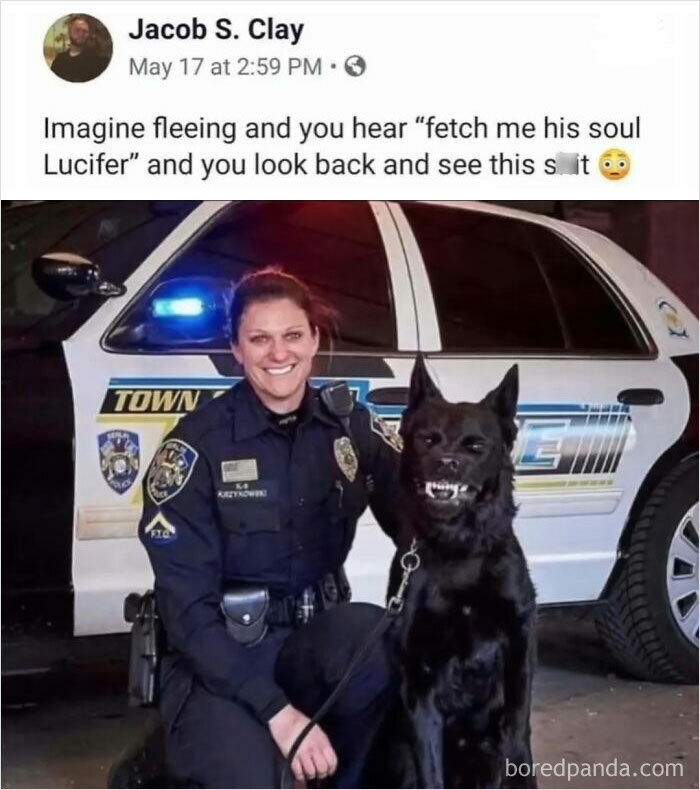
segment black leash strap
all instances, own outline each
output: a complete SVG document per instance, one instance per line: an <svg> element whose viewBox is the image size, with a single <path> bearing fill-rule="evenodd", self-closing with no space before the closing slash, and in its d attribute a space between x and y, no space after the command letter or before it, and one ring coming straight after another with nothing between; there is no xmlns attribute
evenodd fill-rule
<svg viewBox="0 0 700 790"><path fill-rule="evenodd" d="M348 667L334 690L320 707L295 740L286 759L282 774L280 787L284 790L288 790L294 786L291 780L291 765L300 746L310 731L325 715L335 702L350 680L355 669L362 660L387 629L391 622L402 610L406 591L411 574L420 567L420 558L417 551L417 542L414 538L408 551L401 557L402 577L399 587L395 595L388 601L386 609L379 621L374 626L353 656Z"/></svg>

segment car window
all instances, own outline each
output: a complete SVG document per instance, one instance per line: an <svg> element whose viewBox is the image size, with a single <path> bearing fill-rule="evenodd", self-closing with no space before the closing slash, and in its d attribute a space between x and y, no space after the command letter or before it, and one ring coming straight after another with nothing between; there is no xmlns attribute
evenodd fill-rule
<svg viewBox="0 0 700 790"><path fill-rule="evenodd" d="M31 261L48 251L74 252L99 264L104 278L121 284L193 207L194 203L139 201L51 201L3 209L2 252L2 323L5 330L25 332L40 328L45 336L51 335L48 325L54 330L56 340L66 338L101 305L104 299L99 297L89 297L71 302L54 300L42 292L31 277Z"/></svg>
<svg viewBox="0 0 700 790"><path fill-rule="evenodd" d="M569 245L550 230L534 223L473 211L405 202L403 209L412 227L426 264L434 295L444 351L481 351L538 353L634 354L647 352L624 307L587 262Z"/></svg>
<svg viewBox="0 0 700 790"><path fill-rule="evenodd" d="M299 277L340 312L336 351L381 351L396 348L394 308L383 242L369 204L363 201L277 201L237 203L222 213L198 237L163 268L117 322L105 340L106 349L148 353L229 351L228 311L234 284L243 274L270 265L276 265Z"/></svg>
<svg viewBox="0 0 700 790"><path fill-rule="evenodd" d="M565 347L564 336L551 295L527 234L526 223L485 213L417 203L401 203L410 223L426 265L433 292L441 334L443 350L456 352L563 351Z"/></svg>
<svg viewBox="0 0 700 790"><path fill-rule="evenodd" d="M594 273L589 264L582 259L573 248L547 228L530 224L528 231L539 261L545 273L557 305L561 312L567 338L567 347L579 352L628 354L646 353L646 349L627 317L626 311L618 302L612 293Z"/></svg>

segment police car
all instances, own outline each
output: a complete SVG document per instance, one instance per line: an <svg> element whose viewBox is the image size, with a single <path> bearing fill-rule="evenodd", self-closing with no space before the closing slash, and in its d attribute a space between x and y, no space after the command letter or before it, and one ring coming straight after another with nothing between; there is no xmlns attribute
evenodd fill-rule
<svg viewBox="0 0 700 790"><path fill-rule="evenodd" d="M217 396L241 377L230 351L227 315L234 281L251 268L274 263L301 277L340 310L339 336L318 357L314 383L345 378L356 397L395 428L402 410L416 350L424 351L431 374L449 400L479 400L515 361L520 369L519 432L514 454L518 536L526 553L541 606L597 603L599 630L619 661L638 676L667 680L697 680L698 578L697 319L675 294L628 254L599 233L548 218L490 204L431 202L272 202L52 204L18 209L20 220L5 224L3 292L4 352L3 405L3 565L7 615L49 611L56 622L70 609L70 626L76 636L126 631L121 609L126 595L152 585L152 570L135 534L141 509L141 477L161 441L183 415ZM356 600L382 601L392 548L367 512L361 521L348 567ZM31 280L25 261L35 258Z"/></svg>

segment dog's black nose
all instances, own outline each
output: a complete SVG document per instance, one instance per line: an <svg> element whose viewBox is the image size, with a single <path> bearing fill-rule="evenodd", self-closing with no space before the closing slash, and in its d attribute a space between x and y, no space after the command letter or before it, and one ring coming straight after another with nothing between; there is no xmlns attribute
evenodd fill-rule
<svg viewBox="0 0 700 790"><path fill-rule="evenodd" d="M440 458L442 467L447 471L454 473L460 472L460 463L457 459L448 456Z"/></svg>

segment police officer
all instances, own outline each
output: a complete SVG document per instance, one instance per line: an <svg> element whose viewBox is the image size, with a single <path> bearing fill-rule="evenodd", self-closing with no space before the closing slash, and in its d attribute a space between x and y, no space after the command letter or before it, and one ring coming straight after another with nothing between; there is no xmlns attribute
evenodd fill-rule
<svg viewBox="0 0 700 790"><path fill-rule="evenodd" d="M159 448L144 479L144 509L138 532L154 569L157 606L167 635L168 648L162 665L160 704L165 727L168 768L175 777L207 787L278 787L282 762L303 727L343 675L351 656L384 611L370 604L350 604L342 567L353 541L357 520L368 503L383 529L394 536L392 503L401 441L363 407L356 404L350 416L350 434L307 382L322 331L331 325L333 311L319 301L301 281L277 269L265 269L244 277L236 286L232 309L232 348L246 378L220 397L183 418ZM304 740L291 767L297 780L331 777L336 787L358 787L364 759L393 691L392 676L382 641L376 643L327 717Z"/></svg>

